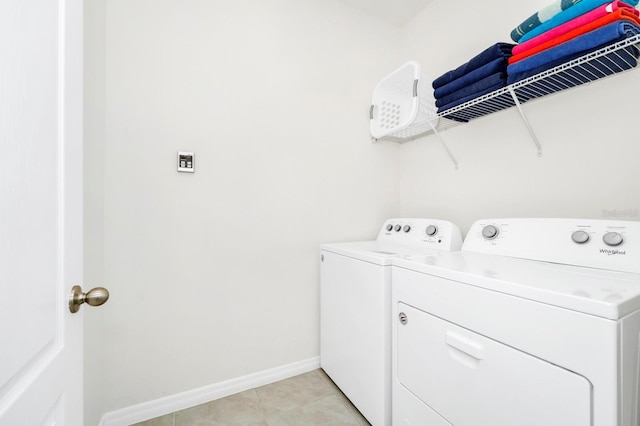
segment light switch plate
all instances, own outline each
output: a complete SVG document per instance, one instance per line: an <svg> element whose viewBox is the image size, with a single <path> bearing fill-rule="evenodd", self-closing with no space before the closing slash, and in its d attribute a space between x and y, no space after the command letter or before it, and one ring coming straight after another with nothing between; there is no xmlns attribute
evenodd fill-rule
<svg viewBox="0 0 640 426"><path fill-rule="evenodd" d="M178 151L177 156L177 171L180 172L195 173L194 152Z"/></svg>

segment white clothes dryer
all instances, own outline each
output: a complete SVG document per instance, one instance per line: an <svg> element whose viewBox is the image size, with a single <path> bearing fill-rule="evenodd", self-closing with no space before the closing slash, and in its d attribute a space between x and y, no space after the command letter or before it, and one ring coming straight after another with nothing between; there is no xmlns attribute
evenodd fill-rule
<svg viewBox="0 0 640 426"><path fill-rule="evenodd" d="M561 219L497 219L477 221L471 228L460 252L431 257L400 259L393 266L392 302L395 319L392 327L393 425L469 426L509 425L528 426L636 426L640 424L639 402L640 362L640 222Z"/></svg>
<svg viewBox="0 0 640 426"><path fill-rule="evenodd" d="M459 250L462 243L459 228L450 222L430 219L389 219L383 225L375 241L327 244L321 245L321 335L320 348L322 368L370 423L375 426L391 425L391 267L393 259L403 256L416 255L435 255L444 251Z"/></svg>

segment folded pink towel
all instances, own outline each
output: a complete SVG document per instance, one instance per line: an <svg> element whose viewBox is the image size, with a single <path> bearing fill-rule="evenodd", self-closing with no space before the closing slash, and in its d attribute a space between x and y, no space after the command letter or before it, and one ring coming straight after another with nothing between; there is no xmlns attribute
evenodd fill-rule
<svg viewBox="0 0 640 426"><path fill-rule="evenodd" d="M640 12L632 6L619 0L602 5L596 8L567 22L549 30L533 38L515 46L513 49L513 55L517 55L521 53L558 37L598 19L614 12L620 9L625 9L639 17Z"/></svg>

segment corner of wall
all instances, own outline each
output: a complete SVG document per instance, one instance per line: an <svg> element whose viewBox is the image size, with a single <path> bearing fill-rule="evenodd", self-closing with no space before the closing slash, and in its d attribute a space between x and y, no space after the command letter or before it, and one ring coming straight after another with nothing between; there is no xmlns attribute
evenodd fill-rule
<svg viewBox="0 0 640 426"><path fill-rule="evenodd" d="M84 188L83 192L84 202L84 275L83 279L86 287L100 286L104 281L104 180L105 122L105 0L84 0L84 155L83 162ZM84 313L84 361L85 425L97 424L103 410L101 392L102 373L100 312Z"/></svg>

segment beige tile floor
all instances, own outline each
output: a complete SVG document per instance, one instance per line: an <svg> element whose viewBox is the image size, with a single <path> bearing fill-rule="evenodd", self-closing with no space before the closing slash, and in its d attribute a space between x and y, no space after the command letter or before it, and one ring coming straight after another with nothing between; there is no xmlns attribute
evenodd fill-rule
<svg viewBox="0 0 640 426"><path fill-rule="evenodd" d="M304 374L236 394L217 400L136 424L135 426L202 426L206 425L253 426L296 426L345 425L368 426L369 424L364 418L322 370L318 369Z"/></svg>

